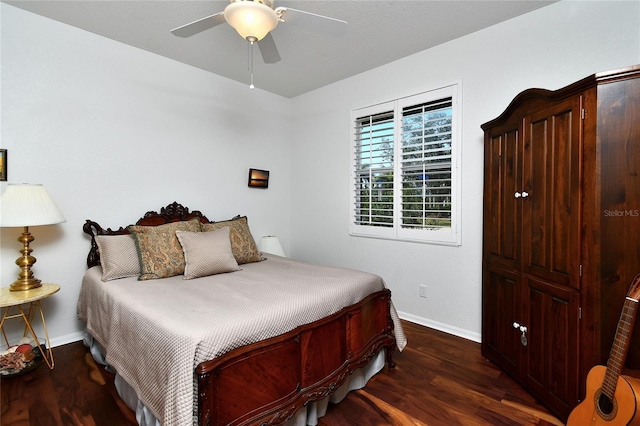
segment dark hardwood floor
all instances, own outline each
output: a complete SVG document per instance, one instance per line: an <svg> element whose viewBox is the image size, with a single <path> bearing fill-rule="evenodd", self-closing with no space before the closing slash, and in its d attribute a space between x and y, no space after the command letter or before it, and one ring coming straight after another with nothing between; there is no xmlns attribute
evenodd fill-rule
<svg viewBox="0 0 640 426"><path fill-rule="evenodd" d="M492 364L481 357L479 344L404 321L409 344L402 353L395 352L396 369L386 368L372 379L364 389L351 392L341 404L329 407L327 415L320 420L320 426L370 425L375 426L389 425L440 426L467 425L562 425L519 386ZM54 348L55 368L50 370L43 364L25 375L1 380L1 405L0 422L2 426L37 426L60 425L104 426L135 425L135 416L118 397L113 384L113 375L95 364L87 350L80 342Z"/></svg>

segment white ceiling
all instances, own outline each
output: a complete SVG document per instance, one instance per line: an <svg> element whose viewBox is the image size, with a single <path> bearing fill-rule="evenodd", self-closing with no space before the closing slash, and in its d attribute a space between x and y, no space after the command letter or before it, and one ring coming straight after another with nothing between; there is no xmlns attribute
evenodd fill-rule
<svg viewBox="0 0 640 426"><path fill-rule="evenodd" d="M274 64L264 64L257 48L254 53L255 87L286 97L293 97L493 25L550 4L555 1L523 0L494 1L490 0L443 1L417 0L275 0L275 7L284 6L348 21L347 33L339 38L317 33L302 27L281 23L272 32L282 60ZM20 0L4 2L20 8L183 63L244 83L249 84L247 43L226 23L186 39L173 36L169 30L223 10L229 2L225 0L152 0L137 1L55 0L40 1Z"/></svg>

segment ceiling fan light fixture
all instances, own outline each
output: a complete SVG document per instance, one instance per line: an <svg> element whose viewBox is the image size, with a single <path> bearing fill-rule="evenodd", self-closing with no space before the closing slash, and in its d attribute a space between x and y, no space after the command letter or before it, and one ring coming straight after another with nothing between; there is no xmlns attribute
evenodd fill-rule
<svg viewBox="0 0 640 426"><path fill-rule="evenodd" d="M268 33L276 27L279 21L276 12L268 6L257 1L251 0L242 0L238 1L234 1L225 8L224 15L225 20L237 31L239 35L248 40L253 42L258 41L265 37Z"/></svg>

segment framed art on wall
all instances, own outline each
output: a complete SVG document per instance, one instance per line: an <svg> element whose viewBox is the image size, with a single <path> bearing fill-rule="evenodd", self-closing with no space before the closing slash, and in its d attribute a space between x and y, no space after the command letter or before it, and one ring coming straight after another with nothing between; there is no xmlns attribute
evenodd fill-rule
<svg viewBox="0 0 640 426"><path fill-rule="evenodd" d="M249 173L248 186L256 188L268 188L269 178L269 171L265 170L253 169L249 169Z"/></svg>
<svg viewBox="0 0 640 426"><path fill-rule="evenodd" d="M7 150L5 149L0 149L0 181L7 181Z"/></svg>

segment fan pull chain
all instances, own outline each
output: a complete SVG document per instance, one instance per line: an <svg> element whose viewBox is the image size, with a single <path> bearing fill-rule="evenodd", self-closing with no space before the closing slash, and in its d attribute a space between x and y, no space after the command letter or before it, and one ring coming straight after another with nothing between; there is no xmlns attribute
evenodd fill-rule
<svg viewBox="0 0 640 426"><path fill-rule="evenodd" d="M249 89L254 89L254 85L253 64L253 49L254 43L253 41L249 41L248 52L248 59L250 75L250 84Z"/></svg>

